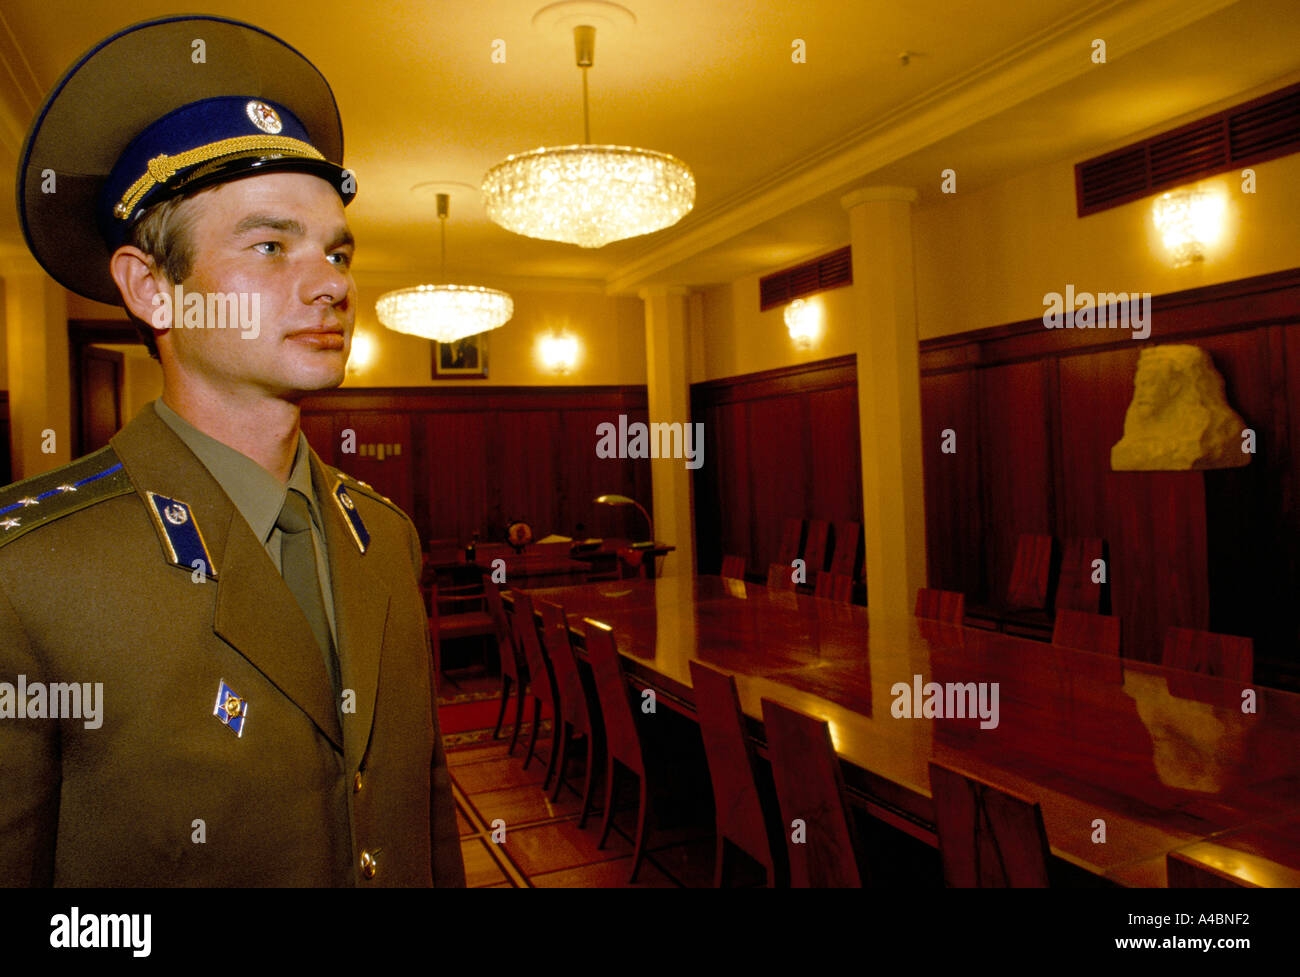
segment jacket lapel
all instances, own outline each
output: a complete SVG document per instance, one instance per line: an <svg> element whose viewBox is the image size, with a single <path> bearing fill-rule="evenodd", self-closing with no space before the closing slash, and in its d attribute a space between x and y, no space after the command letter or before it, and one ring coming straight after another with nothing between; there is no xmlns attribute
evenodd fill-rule
<svg viewBox="0 0 1300 977"><path fill-rule="evenodd" d="M344 742L337 711L322 656L307 621L264 548L213 476L149 405L110 442L144 504L149 507L148 491L184 502L202 533L215 571L215 579L200 585L217 587L212 630L252 664L304 712L340 751ZM168 558L160 551L160 562Z"/></svg>
<svg viewBox="0 0 1300 977"><path fill-rule="evenodd" d="M321 508L329 559L342 682L344 688L354 692L355 713L344 713L345 755L350 769L358 766L368 744L374 715L381 655L390 602L390 591L385 582L365 561L374 558L363 554L346 520L334 491L340 479L325 468L313 450L310 456L314 489Z"/></svg>

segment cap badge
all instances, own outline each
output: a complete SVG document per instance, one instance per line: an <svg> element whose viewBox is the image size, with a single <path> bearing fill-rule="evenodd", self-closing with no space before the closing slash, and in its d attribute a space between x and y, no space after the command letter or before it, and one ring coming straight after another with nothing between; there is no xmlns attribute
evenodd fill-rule
<svg viewBox="0 0 1300 977"><path fill-rule="evenodd" d="M247 713L247 701L239 696L221 679L214 709L214 714L221 722L229 727L238 737L242 737L242 730Z"/></svg>
<svg viewBox="0 0 1300 977"><path fill-rule="evenodd" d="M259 100L250 100L246 105L246 113L254 125L262 132L273 135L279 134L283 128L283 124L275 109L266 103Z"/></svg>

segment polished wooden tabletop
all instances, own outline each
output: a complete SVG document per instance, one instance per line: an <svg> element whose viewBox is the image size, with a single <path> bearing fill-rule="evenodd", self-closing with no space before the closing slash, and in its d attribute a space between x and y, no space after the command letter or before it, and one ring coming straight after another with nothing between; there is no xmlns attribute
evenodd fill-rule
<svg viewBox="0 0 1300 977"><path fill-rule="evenodd" d="M981 630L869 613L867 609L715 577L675 576L655 581L631 580L534 590L533 595L562 604L579 639L587 616L611 625L628 671L681 711L693 711L689 663L694 658L735 675L743 709L761 739L761 698L769 698L827 720L849 784L878 807L926 830L933 822L927 764L933 758L1040 801L1053 852L1061 859L1125 885L1164 885L1163 860L1167 851L1205 844L1251 851L1257 884L1294 885L1300 814L1300 697ZM983 699L984 715L908 718L903 707L936 703L926 683L939 683L943 710Z"/></svg>

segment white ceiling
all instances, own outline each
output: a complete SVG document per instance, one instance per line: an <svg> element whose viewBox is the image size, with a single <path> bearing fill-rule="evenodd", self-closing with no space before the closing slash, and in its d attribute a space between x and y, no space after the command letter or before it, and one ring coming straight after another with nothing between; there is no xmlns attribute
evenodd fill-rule
<svg viewBox="0 0 1300 977"><path fill-rule="evenodd" d="M698 187L696 209L674 228L593 251L518 237L486 221L476 191L453 185L448 238L448 274L489 284L568 279L626 292L651 281L702 285L777 266L848 240L838 196L847 187L875 182L904 183L933 194L939 168L954 166L969 190L1052 160L1079 159L1164 121L1300 71L1300 20L1293 0L1142 0L1078 6L1076 0L997 0L985 3L734 0L691 3L629 0L635 27L598 13L595 67L590 71L592 142L639 145L675 154L693 166ZM425 281L437 271L436 181L477 186L487 168L511 152L581 141L580 73L574 66L571 29L558 15L532 25L541 0L446 0L440 3L266 2L211 2L205 12L251 21L281 36L313 60L333 85L346 129L346 164L358 174L360 193L348 212L359 242L357 277L379 282ZM129 23L191 7L139 0L125 14L120 3L6 0L0 23L0 159L11 173L21 132L47 89L82 50ZM0 217L0 241L14 247L15 219L9 206ZM1089 57L1093 37L1107 41L1108 64L1095 66ZM807 63L790 60L795 38L806 42ZM506 63L490 59L495 39L505 40ZM897 55L915 51L906 67Z"/></svg>

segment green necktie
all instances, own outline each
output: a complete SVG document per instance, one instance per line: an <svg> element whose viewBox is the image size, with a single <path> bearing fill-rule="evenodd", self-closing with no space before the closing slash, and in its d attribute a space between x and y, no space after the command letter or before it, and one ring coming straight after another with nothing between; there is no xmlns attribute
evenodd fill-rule
<svg viewBox="0 0 1300 977"><path fill-rule="evenodd" d="M337 660L322 596L311 529L311 519L307 498L295 489L289 489L276 523L281 532L281 570L283 578L303 611L321 648L327 672L337 700L340 689Z"/></svg>

